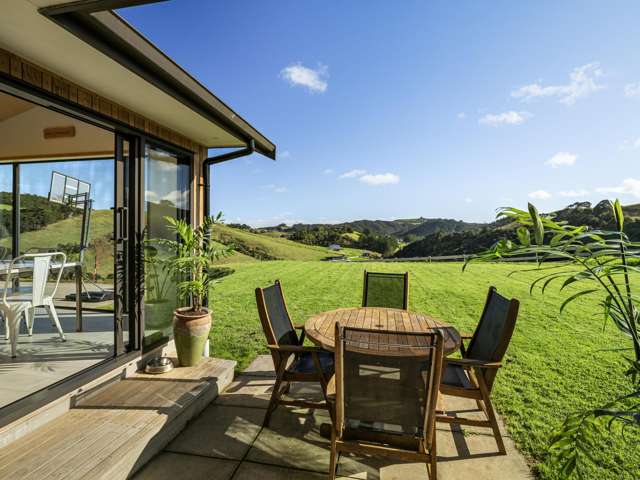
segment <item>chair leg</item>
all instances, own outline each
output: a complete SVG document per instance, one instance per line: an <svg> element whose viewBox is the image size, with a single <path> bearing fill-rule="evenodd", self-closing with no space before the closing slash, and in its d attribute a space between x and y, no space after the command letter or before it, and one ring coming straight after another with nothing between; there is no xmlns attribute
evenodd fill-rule
<svg viewBox="0 0 640 480"><path fill-rule="evenodd" d="M488 398L486 397L485 402L488 418L491 424L491 426L500 454L506 455L506 451L505 447L499 427L496 416L495 411L492 404Z"/></svg>
<svg viewBox="0 0 640 480"><path fill-rule="evenodd" d="M53 303L51 303L45 306L45 307L48 313L48 314L54 323L56 327L62 341L66 341L64 333L61 327L57 313Z"/></svg>
<svg viewBox="0 0 640 480"><path fill-rule="evenodd" d="M437 450L436 445L437 429L434 427L432 443L429 453L430 454L429 477L430 480L437 480Z"/></svg>
<svg viewBox="0 0 640 480"><path fill-rule="evenodd" d="M282 389L282 394L287 395L290 393L291 383L292 382L284 382L285 386L283 390Z"/></svg>
<svg viewBox="0 0 640 480"><path fill-rule="evenodd" d="M28 308L25 313L27 329L28 331L28 335L31 336L33 335L33 327L35 315L35 308Z"/></svg>
<svg viewBox="0 0 640 480"><path fill-rule="evenodd" d="M267 409L263 423L263 427L268 427L272 413L274 412L278 405L280 396L280 391L282 383L281 378L277 377L275 382L274 387Z"/></svg>
<svg viewBox="0 0 640 480"><path fill-rule="evenodd" d="M13 312L9 312L6 317L7 325L9 333L11 345L11 357L16 359L17 353L17 342L19 331L20 320L22 316L22 312L16 314Z"/></svg>
<svg viewBox="0 0 640 480"><path fill-rule="evenodd" d="M332 430L331 447L330 459L329 474L329 480L334 480L336 477L337 463L337 459L338 453L337 455L336 437L335 430Z"/></svg>
<svg viewBox="0 0 640 480"><path fill-rule="evenodd" d="M5 340L7 340L8 341L10 337L9 332L9 323L7 317L5 316L7 315L1 314L3 322L4 322L5 334Z"/></svg>

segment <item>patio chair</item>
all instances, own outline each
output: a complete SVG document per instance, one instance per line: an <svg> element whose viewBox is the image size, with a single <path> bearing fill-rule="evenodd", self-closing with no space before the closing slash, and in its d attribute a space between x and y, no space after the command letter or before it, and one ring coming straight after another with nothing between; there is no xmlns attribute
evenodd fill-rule
<svg viewBox="0 0 640 480"><path fill-rule="evenodd" d="M426 463L429 478L436 479L436 407L443 360L443 335L438 331L427 333L399 333L395 331L373 330L343 327L336 324L335 344L336 372L330 392L335 388L335 423L332 432L329 478L335 479L338 454L344 452L380 457L385 456L397 458L401 460Z"/></svg>
<svg viewBox="0 0 640 480"><path fill-rule="evenodd" d="M276 379L265 417L263 426L268 426L272 414L279 405L329 409L326 391L327 384L334 371L334 359L332 353L313 346L304 346L304 331L302 326L294 328L289 314L280 282L276 280L274 284L266 288L259 288L255 290L257 306L261 322L273 360L276 375ZM324 400L320 402L283 398L283 395L288 394L292 382L311 382L320 384ZM297 336L296 329L302 330L301 335Z"/></svg>
<svg viewBox="0 0 640 480"><path fill-rule="evenodd" d="M41 307L45 308L62 341L66 341L53 301L54 297L60 282L67 256L61 252L54 253L28 254L17 257L11 261L6 277L3 296L0 302L0 311L5 319L7 331L11 344L11 354L12 358L16 357L17 340L20 326L20 320L25 317L29 336L33 335L33 326L36 308ZM8 293L11 289L13 275L18 265L23 262L33 262L31 292L24 295L19 294L9 297ZM60 266L56 279L54 288L51 292L47 292L47 282L51 268L53 258L59 258Z"/></svg>
<svg viewBox="0 0 640 480"><path fill-rule="evenodd" d="M495 287L490 287L480 321L473 335L462 335L461 359L445 358L445 368L440 389L442 394L474 399L486 420L465 418L439 414L438 421L462 425L488 427L492 429L500 454L507 454L499 428L495 412L490 398L493 384L514 330L520 303L515 299L508 300L499 294ZM464 346L464 340L470 340L468 347Z"/></svg>
<svg viewBox="0 0 640 480"><path fill-rule="evenodd" d="M364 275L363 300L362 307L381 307L402 309L407 310L408 306L409 284L409 273L385 273L369 272L365 270Z"/></svg>

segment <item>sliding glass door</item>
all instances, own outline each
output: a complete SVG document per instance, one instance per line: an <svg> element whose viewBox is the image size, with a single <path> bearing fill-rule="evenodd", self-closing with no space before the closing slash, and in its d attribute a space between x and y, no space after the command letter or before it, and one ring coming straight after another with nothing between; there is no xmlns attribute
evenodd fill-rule
<svg viewBox="0 0 640 480"><path fill-rule="evenodd" d="M166 217L190 220L190 183L191 177L190 158L147 144L144 154L144 209L143 222L145 235L144 244L145 289L144 306L144 346L155 345L171 337L173 311L179 304L176 287L176 279L172 278L166 267L166 259L173 253L160 243L159 239L176 239L174 235L167 226Z"/></svg>

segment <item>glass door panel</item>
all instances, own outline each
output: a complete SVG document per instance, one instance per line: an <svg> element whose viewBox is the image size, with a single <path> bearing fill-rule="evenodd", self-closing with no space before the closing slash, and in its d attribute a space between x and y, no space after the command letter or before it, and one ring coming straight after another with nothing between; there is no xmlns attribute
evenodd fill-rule
<svg viewBox="0 0 640 480"><path fill-rule="evenodd" d="M171 337L173 311L178 305L176 282L169 274L166 268L165 260L173 253L157 241L161 239L176 239L167 226L166 217L189 220L190 216L190 167L187 159L148 144L145 149L144 177L145 181L144 204L144 227L145 231L144 250L145 273L144 322L144 346L150 346Z"/></svg>

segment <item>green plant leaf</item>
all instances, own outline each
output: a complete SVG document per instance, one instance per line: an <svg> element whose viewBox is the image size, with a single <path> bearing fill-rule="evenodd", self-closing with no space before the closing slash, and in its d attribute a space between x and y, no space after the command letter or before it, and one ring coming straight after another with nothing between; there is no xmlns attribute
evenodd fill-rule
<svg viewBox="0 0 640 480"><path fill-rule="evenodd" d="M612 207L616 223L616 227L619 232L623 232L624 224L624 216L621 204L618 198L612 203Z"/></svg>
<svg viewBox="0 0 640 480"><path fill-rule="evenodd" d="M583 296L588 295L595 292L599 292L600 290L601 289L593 288L595 289L590 289L581 291L573 295L566 299L565 299L560 308L560 313L562 313L566 306L570 303Z"/></svg>
<svg viewBox="0 0 640 480"><path fill-rule="evenodd" d="M539 246L543 245L544 239L544 227L539 215L538 211L533 204L529 203L528 208L532 223L534 232L535 243Z"/></svg>

